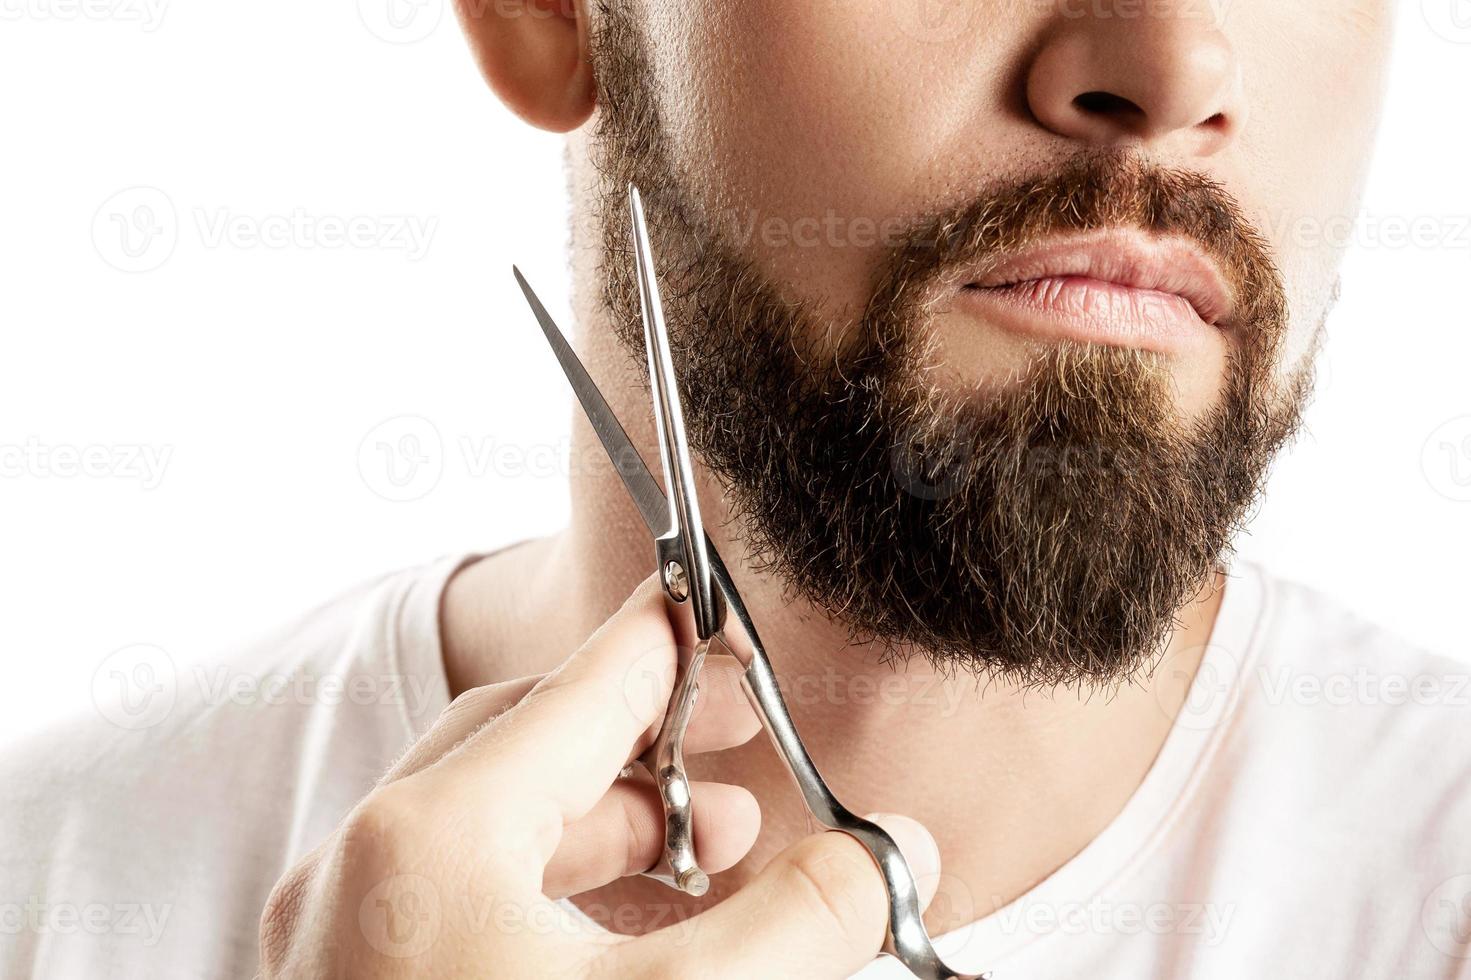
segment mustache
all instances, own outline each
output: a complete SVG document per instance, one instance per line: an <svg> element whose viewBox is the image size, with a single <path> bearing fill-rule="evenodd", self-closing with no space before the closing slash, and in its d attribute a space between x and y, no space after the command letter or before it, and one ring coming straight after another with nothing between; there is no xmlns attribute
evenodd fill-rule
<svg viewBox="0 0 1471 980"><path fill-rule="evenodd" d="M916 221L898 239L878 271L864 317L870 341L899 340L883 337L885 325L914 320L914 313L935 297L940 288L985 264L1058 235L1129 228L1152 235L1181 237L1196 245L1218 268L1238 303L1232 318L1248 341L1268 354L1275 350L1287 312L1285 289L1270 246L1223 184L1200 172L1155 165L1123 151L1083 153L1042 174L1013 179Z"/></svg>

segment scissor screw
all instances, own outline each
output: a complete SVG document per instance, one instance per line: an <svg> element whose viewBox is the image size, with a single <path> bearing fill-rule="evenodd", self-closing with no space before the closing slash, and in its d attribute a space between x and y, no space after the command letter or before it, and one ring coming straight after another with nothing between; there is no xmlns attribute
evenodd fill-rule
<svg viewBox="0 0 1471 980"><path fill-rule="evenodd" d="M679 890L687 893L695 897L701 897L707 893L709 886L708 876L698 868L690 868L676 875L675 880L675 887Z"/></svg>
<svg viewBox="0 0 1471 980"><path fill-rule="evenodd" d="M677 602L684 602L689 596L689 584L687 575L683 567L676 561L668 561L663 570L665 587L669 595Z"/></svg>

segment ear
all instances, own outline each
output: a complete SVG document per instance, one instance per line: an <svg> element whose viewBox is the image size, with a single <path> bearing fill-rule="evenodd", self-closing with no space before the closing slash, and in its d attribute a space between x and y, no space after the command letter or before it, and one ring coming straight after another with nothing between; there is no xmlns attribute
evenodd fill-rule
<svg viewBox="0 0 1471 980"><path fill-rule="evenodd" d="M556 132L570 131L585 123L595 106L595 85L587 47L587 18L583 0L456 0L456 10L484 78L503 103L521 118L534 126Z"/></svg>

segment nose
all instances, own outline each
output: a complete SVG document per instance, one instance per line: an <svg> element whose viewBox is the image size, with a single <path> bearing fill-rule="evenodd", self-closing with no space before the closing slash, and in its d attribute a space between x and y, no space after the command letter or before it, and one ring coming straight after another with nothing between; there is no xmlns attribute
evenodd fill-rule
<svg viewBox="0 0 1471 980"><path fill-rule="evenodd" d="M1094 0L1086 14L1074 9L1060 15L1027 72L1026 93L1030 111L1040 124L1058 135L1093 146L1135 142L1169 143L1180 153L1208 157L1230 144L1245 122L1240 65L1234 47L1212 18L1201 14L1200 4L1154 5Z"/></svg>

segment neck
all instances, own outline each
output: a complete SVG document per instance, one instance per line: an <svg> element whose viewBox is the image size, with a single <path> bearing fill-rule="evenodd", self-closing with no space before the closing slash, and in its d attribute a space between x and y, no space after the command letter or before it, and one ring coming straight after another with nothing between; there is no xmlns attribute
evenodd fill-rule
<svg viewBox="0 0 1471 980"><path fill-rule="evenodd" d="M941 672L920 656L899 664L882 662L881 649L849 642L847 630L821 610L783 593L780 583L751 572L718 487L707 479L700 494L707 525L762 635L798 729L833 792L855 813L900 812L919 820L933 832L945 863L946 881L965 882L956 895L933 905L969 921L1016 897L1072 857L1115 817L1149 770L1180 708L1188 685L1136 682L1108 691L1028 691ZM549 670L588 636L653 569L653 544L617 475L579 410L573 429L572 523L563 534L480 562L450 583L456 607L479 609L459 630L447 614L446 655L452 687L459 689ZM787 773L768 742L759 738L738 749L694 759L690 768L695 778L740 784L755 792L764 810L762 836L746 861L719 879L703 902L661 893L662 886L637 878L614 884L595 898L688 904L690 912L737 889L788 843L813 829ZM582 332L578 351L647 462L658 459L647 393L633 362L605 329ZM1219 581L1181 608L1170 644L1153 675L1193 677L1219 608Z"/></svg>

